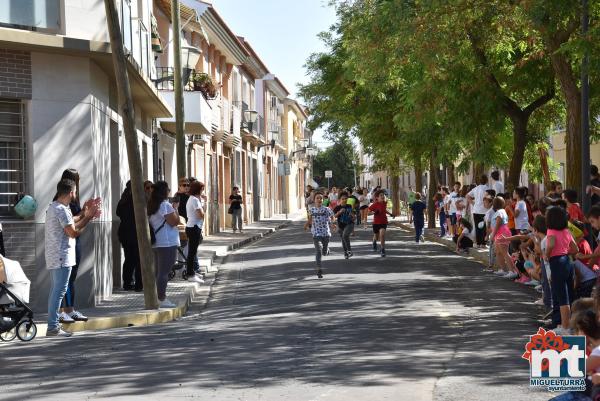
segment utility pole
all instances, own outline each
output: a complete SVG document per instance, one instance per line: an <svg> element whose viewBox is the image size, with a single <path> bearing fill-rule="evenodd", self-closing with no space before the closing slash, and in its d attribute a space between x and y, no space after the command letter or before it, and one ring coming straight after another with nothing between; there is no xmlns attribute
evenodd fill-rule
<svg viewBox="0 0 600 401"><path fill-rule="evenodd" d="M181 41L180 36L181 32L180 25L180 13L179 0L172 0L171 4L172 26L173 31L174 71L174 86L175 108L176 142L177 174L178 180L187 176L186 161L185 139L184 126L184 110L183 87L182 76L181 53Z"/></svg>
<svg viewBox="0 0 600 401"><path fill-rule="evenodd" d="M134 215L136 223L136 229L144 290L145 309L158 309L158 304L153 253L151 245L146 203L146 196L144 191L142 167L135 125L135 120L133 100L127 72L127 61L124 53L122 37L119 22L119 18L115 4L115 0L105 0L105 4L108 28L110 37L112 55L119 101L119 110L122 117L131 182L131 187L134 206Z"/></svg>
<svg viewBox="0 0 600 401"><path fill-rule="evenodd" d="M580 191L583 210L586 215L589 211L591 206L591 198L587 195L586 190L590 180L590 161L589 116L589 77L588 73L589 65L589 51L584 49L584 55L581 68L581 108L582 126L581 139L581 155L582 161L581 166L582 176L580 181L581 185ZM588 0L581 0L582 7L581 28L582 36L587 39L589 20L589 11Z"/></svg>

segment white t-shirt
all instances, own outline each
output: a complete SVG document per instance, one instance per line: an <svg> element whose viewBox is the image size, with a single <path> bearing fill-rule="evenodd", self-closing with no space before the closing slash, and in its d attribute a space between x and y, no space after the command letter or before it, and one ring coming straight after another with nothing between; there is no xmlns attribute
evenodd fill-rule
<svg viewBox="0 0 600 401"><path fill-rule="evenodd" d="M496 195L505 193L504 192L504 186L503 182L499 181L495 181L492 186L492 189L494 189L496 193Z"/></svg>
<svg viewBox="0 0 600 401"><path fill-rule="evenodd" d="M358 198L360 207L364 206L368 206L369 205L369 201L368 196L364 195L359 195Z"/></svg>
<svg viewBox="0 0 600 401"><path fill-rule="evenodd" d="M486 214L487 210L484 205L483 200L486 195L486 190L489 189L487 185L482 185L477 186L468 193L468 197L469 196L474 198L474 204L472 210L473 214Z"/></svg>
<svg viewBox="0 0 600 401"><path fill-rule="evenodd" d="M455 214L457 211L456 203L459 198L460 200L460 198L457 192L454 191L449 194L450 201L449 204L449 213L451 214Z"/></svg>
<svg viewBox="0 0 600 401"><path fill-rule="evenodd" d="M198 218L196 211L201 210L204 212L203 204L201 200L195 196L191 195L188 200L186 204L186 210L188 218L186 225L186 227L190 227L198 226L201 230L203 227L203 218Z"/></svg>
<svg viewBox="0 0 600 401"><path fill-rule="evenodd" d="M150 224L155 232L156 241L153 245L153 248L164 247L180 246L179 233L177 226L172 226L165 221L165 216L175 212L175 210L169 202L165 200L161 204L158 211L149 217ZM165 225L160 228L164 224Z"/></svg>
<svg viewBox="0 0 600 401"><path fill-rule="evenodd" d="M69 207L57 201L53 201L49 206L46 213L45 230L45 251L46 267L49 269L57 269L63 267L73 267L76 263L76 257L75 248L76 240L66 235L63 228L74 224L73 216Z"/></svg>
<svg viewBox="0 0 600 401"><path fill-rule="evenodd" d="M492 219L494 222L494 228L496 223L497 225L497 218L500 217L502 222L502 225L507 225L509 220L507 212L506 213L505 209L499 209L493 214Z"/></svg>
<svg viewBox="0 0 600 401"><path fill-rule="evenodd" d="M516 216L515 212L515 228L518 230L528 230L529 226L528 213L526 204L524 200L521 200L516 203L515 211L519 210L519 216Z"/></svg>

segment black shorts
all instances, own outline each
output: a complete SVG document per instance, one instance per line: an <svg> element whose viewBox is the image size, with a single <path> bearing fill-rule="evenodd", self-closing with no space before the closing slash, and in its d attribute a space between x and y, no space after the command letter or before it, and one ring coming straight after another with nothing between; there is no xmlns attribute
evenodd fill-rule
<svg viewBox="0 0 600 401"><path fill-rule="evenodd" d="M456 213L452 213L450 216L450 219L451 225L456 225L457 223L457 217Z"/></svg>
<svg viewBox="0 0 600 401"><path fill-rule="evenodd" d="M373 224L372 229L373 227L373 231L376 235L382 229L386 230L387 228L387 224Z"/></svg>
<svg viewBox="0 0 600 401"><path fill-rule="evenodd" d="M364 206L360 206L360 210L363 210L369 207L368 205L362 205Z"/></svg>

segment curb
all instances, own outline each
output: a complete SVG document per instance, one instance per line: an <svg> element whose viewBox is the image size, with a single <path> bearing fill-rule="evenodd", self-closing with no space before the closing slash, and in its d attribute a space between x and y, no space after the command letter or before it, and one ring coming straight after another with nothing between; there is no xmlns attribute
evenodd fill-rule
<svg viewBox="0 0 600 401"><path fill-rule="evenodd" d="M286 227L292 223L292 220L288 220L274 227L265 229L261 232L239 241L225 246L217 251L211 251L212 255L207 259L211 259L211 265L215 274L211 274L211 279L203 285L196 284L186 289L186 297L183 302L179 302L177 307L169 309L148 310L126 313L118 316L90 318L87 322L77 322L64 325L64 328L71 332L93 331L129 327L137 327L148 326L173 321L184 316L193 302L199 302L203 297L206 301L210 296L213 285L217 277L218 268L214 268L214 264L215 260L219 260L223 264L229 252L243 247ZM45 333L47 328L47 323L36 323L38 330L38 337L45 337Z"/></svg>

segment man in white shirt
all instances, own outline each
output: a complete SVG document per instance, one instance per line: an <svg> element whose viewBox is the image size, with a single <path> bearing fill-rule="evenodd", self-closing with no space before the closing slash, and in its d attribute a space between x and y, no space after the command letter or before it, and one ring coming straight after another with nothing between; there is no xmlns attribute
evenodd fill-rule
<svg viewBox="0 0 600 401"><path fill-rule="evenodd" d="M504 194L504 184L500 179L500 172L496 170L491 173L491 177L493 181L493 185L492 183L491 189L495 190L497 196L499 194Z"/></svg>
<svg viewBox="0 0 600 401"><path fill-rule="evenodd" d="M480 178L480 184L469 192L467 195L468 198L472 199L474 203L472 209L477 247L479 248L485 246L485 224L479 224L484 222L484 217L488 210L484 205L484 199L487 194L486 192L488 188L488 178L486 174L483 174Z"/></svg>

